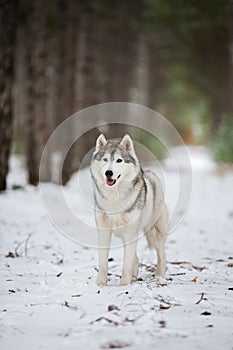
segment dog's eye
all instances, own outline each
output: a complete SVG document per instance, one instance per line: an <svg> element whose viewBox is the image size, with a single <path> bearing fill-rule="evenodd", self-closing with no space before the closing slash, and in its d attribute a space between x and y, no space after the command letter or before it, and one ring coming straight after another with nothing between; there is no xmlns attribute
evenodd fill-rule
<svg viewBox="0 0 233 350"><path fill-rule="evenodd" d="M122 159L117 159L117 163L121 163L122 161Z"/></svg>
<svg viewBox="0 0 233 350"><path fill-rule="evenodd" d="M109 160L107 158L103 158L103 161L107 162Z"/></svg>

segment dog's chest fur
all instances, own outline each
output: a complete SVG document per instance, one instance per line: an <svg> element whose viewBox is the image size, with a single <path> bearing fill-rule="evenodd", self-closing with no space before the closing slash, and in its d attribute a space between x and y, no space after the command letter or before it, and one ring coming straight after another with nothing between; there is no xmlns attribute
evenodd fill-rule
<svg viewBox="0 0 233 350"><path fill-rule="evenodd" d="M120 189L114 193L109 194L106 200L97 194L96 195L96 200L97 208L104 214L103 217L107 226L113 228L118 228L123 226L127 226L131 222L136 220L140 214L140 210L136 205L132 207L137 197L137 192L131 193L131 195L120 195ZM127 210L130 208L130 211Z"/></svg>
<svg viewBox="0 0 233 350"><path fill-rule="evenodd" d="M147 189L149 185L146 179L142 176L135 187L118 187L114 193L113 189L109 189L111 193L110 193L104 198L99 195L97 190L95 195L96 201L97 209L99 209L99 215L97 210L96 213L103 226L113 229L115 234L118 235L116 230L124 227L126 231L128 226L132 224L139 228L143 229L147 224L150 219L152 206L151 199L151 195L146 195Z"/></svg>

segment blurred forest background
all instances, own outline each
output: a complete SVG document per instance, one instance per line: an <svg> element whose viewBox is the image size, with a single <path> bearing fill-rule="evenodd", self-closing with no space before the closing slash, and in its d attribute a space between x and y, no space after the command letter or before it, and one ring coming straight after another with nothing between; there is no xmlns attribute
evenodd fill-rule
<svg viewBox="0 0 233 350"><path fill-rule="evenodd" d="M6 179L10 152L17 152L25 156L27 166L29 183L36 185L39 180L38 170L42 151L50 134L67 117L81 109L99 103L120 101L138 103L157 110L172 122L181 134L187 144L197 144L208 143L217 161L224 162L233 162L233 2L229 0L121 0L0 0L0 142L0 190L6 189ZM84 135L70 151L64 164L62 183L66 183L73 172L78 169L81 159L93 145L99 132L95 127L88 135ZM124 131L122 127L109 128L106 137L121 137ZM41 180L51 181L51 169L49 165ZM54 144L54 151L61 146ZM64 135L65 140L70 135Z"/></svg>

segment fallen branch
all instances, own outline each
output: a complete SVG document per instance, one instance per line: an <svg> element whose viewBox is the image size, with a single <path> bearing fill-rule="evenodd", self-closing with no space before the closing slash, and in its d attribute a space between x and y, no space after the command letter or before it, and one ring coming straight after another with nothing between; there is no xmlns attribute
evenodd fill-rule
<svg viewBox="0 0 233 350"><path fill-rule="evenodd" d="M198 304L204 299L204 292L202 292L201 295L200 299L195 303Z"/></svg>
<svg viewBox="0 0 233 350"><path fill-rule="evenodd" d="M202 267L194 265L192 263L185 261L171 261L166 263L169 263L167 264L178 265L189 265L194 269L200 272L204 270L205 268L206 270L206 267Z"/></svg>
<svg viewBox="0 0 233 350"><path fill-rule="evenodd" d="M166 262L169 264L176 265L188 264L192 264L190 262L184 261L174 261L170 262Z"/></svg>
<svg viewBox="0 0 233 350"><path fill-rule="evenodd" d="M15 248L15 256L18 257L22 256L23 255L18 253L18 250L24 242L25 246L24 247L24 253L26 257L27 255L28 247L28 243L32 235L35 231L32 231L32 232L28 234L27 238L18 243L16 247Z"/></svg>
<svg viewBox="0 0 233 350"><path fill-rule="evenodd" d="M160 305L159 309L162 310L166 310L170 308L172 306L169 304L165 305L161 304Z"/></svg>
<svg viewBox="0 0 233 350"><path fill-rule="evenodd" d="M25 256L28 256L27 252L28 254L28 243L33 233L32 231L28 236L25 241L25 244L24 248Z"/></svg>
<svg viewBox="0 0 233 350"><path fill-rule="evenodd" d="M96 322L100 322L98 321L104 320L115 325L116 326L120 325L119 324L118 322L112 320L105 317L101 317L91 322L90 323L90 324L94 324Z"/></svg>
<svg viewBox="0 0 233 350"><path fill-rule="evenodd" d="M191 265L194 269L200 272L204 270L205 268L206 270L206 267L202 267L194 265Z"/></svg>

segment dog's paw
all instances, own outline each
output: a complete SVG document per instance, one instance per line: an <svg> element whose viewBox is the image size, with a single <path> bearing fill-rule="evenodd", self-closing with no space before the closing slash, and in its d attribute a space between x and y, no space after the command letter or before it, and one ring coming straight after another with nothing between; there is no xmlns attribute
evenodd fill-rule
<svg viewBox="0 0 233 350"><path fill-rule="evenodd" d="M102 276L98 276L96 282L96 284L102 286L106 286L107 284L107 279L106 278Z"/></svg>
<svg viewBox="0 0 233 350"><path fill-rule="evenodd" d="M137 276L136 275L132 275L131 282L136 282L137 280Z"/></svg>
<svg viewBox="0 0 233 350"><path fill-rule="evenodd" d="M158 263L158 265L156 271L156 275L157 277L161 277L164 278L165 276L166 268L166 264L164 263Z"/></svg>
<svg viewBox="0 0 233 350"><path fill-rule="evenodd" d="M121 278L120 282L120 286L124 286L130 284L131 283L131 279L129 278Z"/></svg>
<svg viewBox="0 0 233 350"><path fill-rule="evenodd" d="M156 276L155 278L155 282L157 286L167 286L168 284L167 280L163 277L159 276Z"/></svg>

